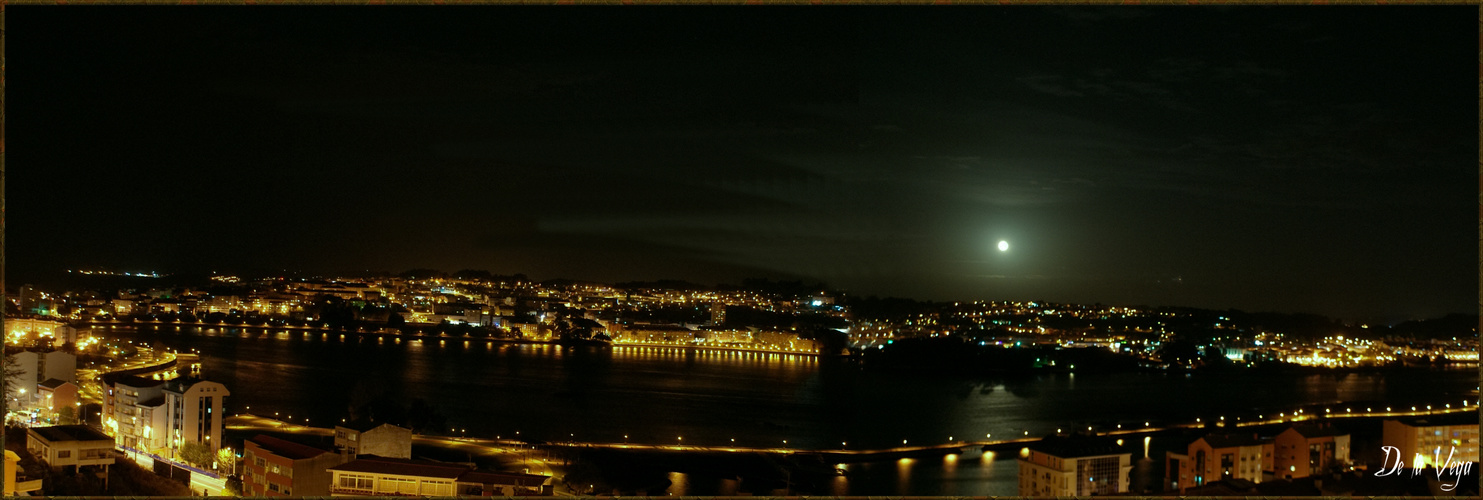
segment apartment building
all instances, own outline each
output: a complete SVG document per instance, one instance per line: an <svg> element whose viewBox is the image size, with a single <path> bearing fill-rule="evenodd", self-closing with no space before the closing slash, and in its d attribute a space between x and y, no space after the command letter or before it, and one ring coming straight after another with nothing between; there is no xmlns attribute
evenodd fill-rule
<svg viewBox="0 0 1483 500"><path fill-rule="evenodd" d="M387 423L361 419L336 426L334 443L337 449L353 457L357 455L373 455L392 458L411 458L411 449L412 433L410 429Z"/></svg>
<svg viewBox="0 0 1483 500"><path fill-rule="evenodd" d="M1350 436L1345 432L1327 425L1296 425L1278 434L1274 440L1273 459L1274 477L1288 479L1307 477L1322 472L1332 465L1350 463Z"/></svg>
<svg viewBox="0 0 1483 500"><path fill-rule="evenodd" d="M192 378L157 380L130 375L118 376L105 375L102 379L104 384L104 429L116 438L119 445L164 454L174 454L182 444L189 442L201 443L214 452L221 445L224 398L231 395L223 384Z"/></svg>
<svg viewBox="0 0 1483 500"><path fill-rule="evenodd" d="M1382 446L1393 448L1391 459L1403 461L1407 468L1419 468L1443 466L1449 462L1479 462L1479 421L1477 412L1462 412L1439 415L1385 420L1383 424Z"/></svg>
<svg viewBox="0 0 1483 500"><path fill-rule="evenodd" d="M1127 493L1129 486L1129 475L1132 468L1131 455L1110 438L1083 436L1050 436L1022 450L1019 460L1019 495L1024 496L1083 496Z"/></svg>
<svg viewBox="0 0 1483 500"><path fill-rule="evenodd" d="M165 382L163 391L166 397L166 403L169 407L168 430L173 443L172 449L186 442L204 443L213 453L219 448L222 438L224 399L231 394L223 384L194 378L179 378Z"/></svg>
<svg viewBox="0 0 1483 500"><path fill-rule="evenodd" d="M93 428L82 425L67 425L63 426L35 427L27 429L27 450L33 455L54 468L102 466L105 474L108 466L114 463L115 454L113 438Z"/></svg>
<svg viewBox="0 0 1483 500"><path fill-rule="evenodd" d="M50 414L55 415L65 408L73 408L73 415L77 417L77 407L80 402L78 393L79 389L75 383L53 378L44 381L37 386L37 400L38 406L47 410Z"/></svg>
<svg viewBox="0 0 1483 500"><path fill-rule="evenodd" d="M50 379L58 379L76 384L76 356L62 351L41 352L33 351L23 351L14 355L13 360L19 372L10 379L8 388L11 392L8 396L16 399L22 408L44 407L46 402L40 398L36 390L39 384Z"/></svg>
<svg viewBox="0 0 1483 500"><path fill-rule="evenodd" d="M1254 484L1262 482L1273 471L1272 453L1274 446L1270 440L1262 440L1255 434L1212 434L1197 439L1188 445L1185 453L1166 452L1165 489L1169 491L1177 491L1182 494L1190 488L1202 486L1208 483L1233 479L1242 479Z"/></svg>
<svg viewBox="0 0 1483 500"><path fill-rule="evenodd" d="M349 459L345 455L265 435L258 435L245 441L243 459L243 493L247 496L329 496L330 475L328 469L343 463Z"/></svg>

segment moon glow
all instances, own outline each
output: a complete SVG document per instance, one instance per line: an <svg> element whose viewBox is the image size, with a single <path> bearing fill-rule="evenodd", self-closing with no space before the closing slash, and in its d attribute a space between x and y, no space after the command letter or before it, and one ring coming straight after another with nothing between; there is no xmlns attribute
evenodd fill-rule
<svg viewBox="0 0 1483 500"><path fill-rule="evenodd" d="M1008 250L1009 246L1008 242L1006 241L1000 240L1002 241L999 241L997 246L999 251L1003 252Z"/></svg>

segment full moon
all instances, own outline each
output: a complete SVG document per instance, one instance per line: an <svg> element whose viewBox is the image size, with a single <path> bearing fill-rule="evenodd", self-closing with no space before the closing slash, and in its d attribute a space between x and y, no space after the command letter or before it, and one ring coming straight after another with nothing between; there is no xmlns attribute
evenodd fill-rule
<svg viewBox="0 0 1483 500"><path fill-rule="evenodd" d="M1008 242L1006 241L1000 240L997 245L998 249L1002 252L1008 250L1009 246Z"/></svg>

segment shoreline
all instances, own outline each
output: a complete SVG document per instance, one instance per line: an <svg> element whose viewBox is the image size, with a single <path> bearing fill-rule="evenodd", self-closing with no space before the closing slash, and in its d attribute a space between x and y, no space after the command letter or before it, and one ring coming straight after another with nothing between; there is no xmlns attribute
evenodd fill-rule
<svg viewBox="0 0 1483 500"><path fill-rule="evenodd" d="M494 439L478 437L414 434L413 439L424 444L444 443L450 447L465 445L523 447L527 446L555 450L600 450L614 452L735 455L760 453L787 456L819 456L837 463L870 462L917 456L935 456L959 453L975 448L981 451L1006 451L1040 441L1045 436L1036 436L997 440L980 440L880 449L851 450L842 448L828 449L805 449L774 447L763 448L751 447L595 442L537 442L509 439ZM1415 417L1477 411L1477 406L1433 411L1391 412L1382 415L1366 414L1350 414L1277 419L1255 422L1244 422L1234 425L1210 425L1209 421L1130 429L1123 429L1095 433L1099 437L1135 437L1165 433L1204 430L1216 434L1236 431L1240 427L1309 424L1328 419L1360 420ZM333 435L334 428L304 425L244 412L226 418L223 423L228 428L235 430L253 429L319 435Z"/></svg>
<svg viewBox="0 0 1483 500"><path fill-rule="evenodd" d="M117 321L81 321L76 324L88 328L123 326L133 328L144 327L186 326L204 328L231 328L265 330L289 329L312 333L355 335L359 337L390 337L420 340L426 339L478 341L515 345L548 345L572 347L645 348L661 348L712 351L721 351L818 357L831 357L815 352L793 351L770 349L751 349L743 347L653 343L623 342L566 341L556 340L550 341L498 338L485 336L455 335L444 333L431 334L420 331L413 333L400 331L390 332L287 325L234 325L223 323L140 322L136 321L123 322Z"/></svg>

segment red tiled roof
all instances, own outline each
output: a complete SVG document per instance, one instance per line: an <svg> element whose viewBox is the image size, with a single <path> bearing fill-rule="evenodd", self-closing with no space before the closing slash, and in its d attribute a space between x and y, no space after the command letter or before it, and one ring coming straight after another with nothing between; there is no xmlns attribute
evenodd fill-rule
<svg viewBox="0 0 1483 500"><path fill-rule="evenodd" d="M64 380L54 378L50 378L38 384L39 386L54 390L65 384L71 383Z"/></svg>
<svg viewBox="0 0 1483 500"><path fill-rule="evenodd" d="M549 476L525 474L476 471L471 470L464 473L457 478L457 482L485 484L517 485L522 486L542 486Z"/></svg>
<svg viewBox="0 0 1483 500"><path fill-rule="evenodd" d="M454 479L469 470L467 467L443 464L428 461L371 456L361 456L363 457L328 469L336 471L373 473L448 479Z"/></svg>
<svg viewBox="0 0 1483 500"><path fill-rule="evenodd" d="M329 451L323 450L309 446L269 436L259 434L249 440L264 450L281 457L297 460L316 457Z"/></svg>
<svg viewBox="0 0 1483 500"><path fill-rule="evenodd" d="M1306 438L1313 438L1348 435L1348 432L1328 426L1308 425L1294 425L1291 429L1296 431L1300 435Z"/></svg>
<svg viewBox="0 0 1483 500"><path fill-rule="evenodd" d="M1254 435L1250 434L1210 434L1202 438L1212 449L1219 449L1236 447L1259 446L1263 444L1261 440Z"/></svg>
<svg viewBox="0 0 1483 500"><path fill-rule="evenodd" d="M384 426L389 425L393 427L405 428L386 422L380 422L364 419L358 419L347 423L339 424L335 427L341 427L358 431L363 432L375 429Z"/></svg>
<svg viewBox="0 0 1483 500"><path fill-rule="evenodd" d="M98 430L85 425L58 425L60 426L32 427L27 430L52 443L67 441L110 441L114 439Z"/></svg>

